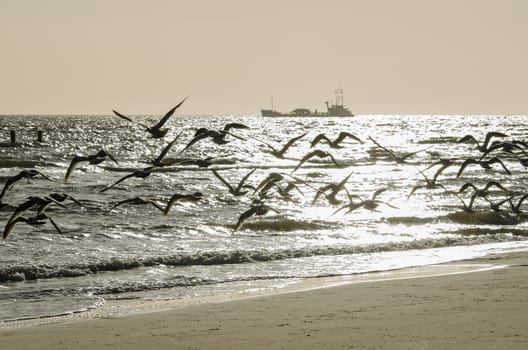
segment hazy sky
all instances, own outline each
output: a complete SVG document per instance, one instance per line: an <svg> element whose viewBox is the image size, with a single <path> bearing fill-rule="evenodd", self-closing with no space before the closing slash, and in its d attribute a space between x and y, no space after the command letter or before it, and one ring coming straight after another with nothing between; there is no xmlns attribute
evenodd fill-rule
<svg viewBox="0 0 528 350"><path fill-rule="evenodd" d="M345 105L358 114L528 114L528 0L342 0L301 1L279 0L186 0L0 0L0 114L109 114L113 108L127 114L163 114L185 96L190 95L179 114L259 114L260 108L269 108L271 95L278 110L285 111L300 107L324 109L324 101L334 99L334 90L340 85L345 91Z"/></svg>

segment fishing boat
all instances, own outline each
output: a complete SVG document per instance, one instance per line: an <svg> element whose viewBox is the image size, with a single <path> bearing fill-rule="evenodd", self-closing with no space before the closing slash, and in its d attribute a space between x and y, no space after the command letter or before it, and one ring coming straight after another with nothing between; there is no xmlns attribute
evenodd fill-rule
<svg viewBox="0 0 528 350"><path fill-rule="evenodd" d="M326 112L319 112L317 109L313 111L309 109L305 108L297 108L288 113L282 113L275 110L273 103L273 97L271 100L271 109L262 109L261 112L263 117L318 117L323 116L348 117L353 116L352 112L344 106L343 99L343 90L339 87L335 92L336 94L335 103L331 104L327 101L325 102L327 110Z"/></svg>

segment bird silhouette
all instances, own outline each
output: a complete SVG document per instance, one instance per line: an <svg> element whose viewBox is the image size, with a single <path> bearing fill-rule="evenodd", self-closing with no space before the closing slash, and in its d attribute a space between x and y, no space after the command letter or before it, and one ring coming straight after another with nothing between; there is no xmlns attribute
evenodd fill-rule
<svg viewBox="0 0 528 350"><path fill-rule="evenodd" d="M249 129L249 127L243 124L237 123L230 123L226 124L222 130L213 130L205 128L200 128L195 132L194 136L191 140L179 153L183 152L192 146L199 141L207 138L211 138L215 144L223 145L229 142L224 138L229 135L242 140L246 140L244 138L234 134L229 131L232 129Z"/></svg>
<svg viewBox="0 0 528 350"><path fill-rule="evenodd" d="M153 171L154 167L150 166L152 167L147 167L143 169L137 170L131 173L124 176L114 183L112 185L108 186L100 191L101 193L105 192L120 183L126 180L127 179L135 177L138 178L144 179L150 175Z"/></svg>
<svg viewBox="0 0 528 350"><path fill-rule="evenodd" d="M314 205L318 198L323 195L329 203L333 205L339 204L343 201L339 199L338 200L337 195L343 190L349 195L348 191L345 186L352 174L352 172L349 174L338 183L332 183L324 185L320 187L316 190L316 193L312 202L312 205ZM331 191L328 194L327 191Z"/></svg>
<svg viewBox="0 0 528 350"><path fill-rule="evenodd" d="M171 165L175 163L175 162L168 161L168 162L162 160L166 157L167 154L176 142L182 133L184 131L181 131L173 140L166 145L157 157L151 160L151 163L153 166L160 167Z"/></svg>
<svg viewBox="0 0 528 350"><path fill-rule="evenodd" d="M179 201L198 201L202 199L203 199L203 194L200 192L195 192L191 194L183 194L177 193L172 195L167 204L165 209L164 210L164 215L167 215L174 204Z"/></svg>
<svg viewBox="0 0 528 350"><path fill-rule="evenodd" d="M459 169L456 176L458 178L463 172L466 167L471 164L478 164L481 168L486 169L486 170L491 169L491 165L497 163L501 165L501 166L508 175L511 175L511 173L502 161L497 157L494 157L488 160L478 160L471 158L466 159L462 164Z"/></svg>
<svg viewBox="0 0 528 350"><path fill-rule="evenodd" d="M64 180L66 182L79 163L88 161L87 162L93 165L99 164L109 158L117 164L118 164L117 160L107 151L103 149L94 154L86 156L80 156L76 155L72 160L66 172Z"/></svg>
<svg viewBox="0 0 528 350"><path fill-rule="evenodd" d="M162 212L164 212L164 208L163 208L158 204L152 200L148 200L141 197L134 197L132 198L126 199L118 202L109 209L108 211L110 211L121 205L125 204L138 205L151 205L153 206Z"/></svg>
<svg viewBox="0 0 528 350"><path fill-rule="evenodd" d="M488 145L492 137L507 137L507 135L503 133L499 132L487 132L485 136L485 140L481 145L479 142L474 136L470 135L466 135L458 140L457 142L460 143L467 142L471 142L476 144L477 148L480 152L486 152L488 149Z"/></svg>
<svg viewBox="0 0 528 350"><path fill-rule="evenodd" d="M332 155L328 152L321 150L317 149L305 155L300 161L297 166L293 169L292 173L294 172L300 167L307 161L314 157L323 158L330 158L333 163L338 167L340 167L340 165Z"/></svg>
<svg viewBox="0 0 528 350"><path fill-rule="evenodd" d="M186 96L183 100L170 110L153 126L148 126L144 124L138 122L120 113L113 109L113 113L119 117L135 124L142 126L149 133L150 133L153 138L162 138L168 133L169 129L163 127L167 121L174 113L185 101L187 98Z"/></svg>
<svg viewBox="0 0 528 350"><path fill-rule="evenodd" d="M337 209L332 215L332 216L336 214L340 211L348 208L347 214L351 212L362 207L368 210L373 211L377 211L377 207L381 204L384 204L392 208L397 208L387 203L376 199L381 193L387 190L386 188L382 188L375 191L372 195L370 199L362 200L358 202L353 202L353 198L360 198L356 195L349 195L349 203Z"/></svg>
<svg viewBox="0 0 528 350"><path fill-rule="evenodd" d="M3 240L7 239L8 236L15 226L17 224L21 222L34 226L39 226L45 224L47 220L52 224L59 234L63 234L60 229L53 219L46 214L42 213L32 217L26 217L20 216L15 219L10 221L7 223L3 233Z"/></svg>
<svg viewBox="0 0 528 350"><path fill-rule="evenodd" d="M256 167L250 171L241 179L236 187L234 187L223 178L220 175L216 170L212 170L213 174L228 188L230 194L231 194L235 196L241 196L247 193L249 191L244 189L249 188L253 188L252 186L246 185L245 184L245 183L250 176L256 171Z"/></svg>
<svg viewBox="0 0 528 350"><path fill-rule="evenodd" d="M236 225L235 224L234 232L235 232L243 225L246 220L255 215L257 216L261 216L266 214L270 211L274 212L279 213L278 211L261 202L257 200L253 202L252 206L248 210L244 212L240 215Z"/></svg>
<svg viewBox="0 0 528 350"><path fill-rule="evenodd" d="M0 203L3 198L14 186L17 182L23 179L29 179L38 176L40 176L47 180L52 181L49 177L42 173L36 170L32 169L28 170L24 170L20 171L17 175L12 176L7 179L2 191L0 194Z"/></svg>
<svg viewBox="0 0 528 350"><path fill-rule="evenodd" d="M318 144L318 143L323 142L327 143L331 148L336 148L334 149L342 148L341 143L343 141L347 138L350 138L357 141L361 143L364 143L361 139L354 135L348 132L340 132L340 133L336 139L332 140L331 140L323 133L318 134L312 141L310 146L311 148Z"/></svg>
<svg viewBox="0 0 528 350"><path fill-rule="evenodd" d="M397 163L405 163L408 158L416 154L424 151L432 147L429 147L413 152L402 154L404 155L399 155L397 154L393 151L383 146L371 137L369 135L369 139L380 148L387 152Z"/></svg>
<svg viewBox="0 0 528 350"><path fill-rule="evenodd" d="M259 139L256 139L260 142L266 145L269 149L269 153L276 157L276 158L283 159L285 158L285 154L288 149L293 146L294 143L301 139L309 133L305 133L303 134L290 139L287 143L283 145L280 149L276 148L270 144Z"/></svg>

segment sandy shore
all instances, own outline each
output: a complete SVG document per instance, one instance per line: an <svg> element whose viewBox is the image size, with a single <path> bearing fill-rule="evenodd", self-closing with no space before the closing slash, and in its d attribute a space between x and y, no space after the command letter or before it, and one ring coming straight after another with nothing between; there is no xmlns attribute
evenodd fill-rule
<svg viewBox="0 0 528 350"><path fill-rule="evenodd" d="M0 330L0 348L5 349L269 349L515 349L528 349L528 252L499 255L465 262L461 264L509 266L469 273L416 278L410 275L397 279L377 281L368 281L305 291L247 298L221 302L198 303L175 306L168 309L114 317L100 317L77 321L57 319L53 323L25 326L15 324ZM460 262L447 265L456 266Z"/></svg>

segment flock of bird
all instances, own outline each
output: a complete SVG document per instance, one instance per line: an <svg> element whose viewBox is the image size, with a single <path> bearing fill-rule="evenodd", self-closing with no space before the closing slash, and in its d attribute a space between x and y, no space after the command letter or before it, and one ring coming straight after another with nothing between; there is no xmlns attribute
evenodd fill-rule
<svg viewBox="0 0 528 350"><path fill-rule="evenodd" d="M375 191L370 198L364 199L348 191L347 186L352 172L336 183L327 183L318 187L293 174L306 163L316 158L328 160L328 166L344 167L328 150L315 148L299 159L287 158L286 153L300 140L307 136L308 132L294 137L277 147L252 136L240 136L235 130L240 131L251 128L241 123L229 123L219 130L200 128L195 131L192 137L177 154L182 154L199 142L208 139L219 146L231 142L230 137L246 142L249 137L261 143L271 155L279 159L292 159L298 162L289 173L283 172L272 172L256 185L250 185L248 179L256 172L256 168L251 169L235 184L228 182L221 174L218 168L210 168L211 173L226 187L229 194L235 197L249 196L252 201L250 208L240 214L234 226L234 232L240 229L246 220L254 216L259 216L278 211L265 203L274 194L285 200L291 200L293 189L304 197L303 185L315 192L312 205L322 198L336 208L332 215L344 211L348 213L360 208L376 211L380 204L395 207L377 198L389 188L381 188ZM479 156L461 159L447 158L436 160L425 168L416 170L425 179L410 190L409 197L420 189L442 189L446 193L455 195L461 201L463 210L468 213L474 212L473 206L477 197L486 200L492 211L506 211L520 215L522 202L528 198L528 194L508 189L497 181L491 179L482 188L468 181L456 191L448 191L445 185L439 182L439 177L449 167L458 166L457 179L471 166L476 165L488 170L497 164L505 174L512 175L503 160L517 160L524 167L528 167L528 144L519 140L503 141L508 135L498 132L488 132L482 144L473 136L467 135L457 140L458 143L470 142L475 144ZM17 224L41 225L49 221L60 234L60 229L54 220L45 211L51 205L66 207L63 203L67 200L82 206L82 202L65 193L52 193L46 196L30 196L23 202L15 206L10 206L2 202L20 180L40 177L48 181L53 181L50 177L37 170L32 169L21 171L7 179L0 194L0 207L15 207L5 226L2 239L6 239ZM182 131L164 147L157 157L150 161L150 166L135 170L100 190L103 193L132 178L145 179L159 168L177 165L195 165L201 168L208 168L213 164L213 156L202 159L166 159L167 155L182 135ZM127 198L112 204L109 210L125 205L152 205L166 216L177 201L200 201L205 197L202 192L186 193L174 193L164 206L155 201L139 197ZM68 181L80 163L95 165L108 161L120 164L115 157L104 148L93 154L74 156L65 172L64 181ZM139 125L155 139L163 139L170 129L164 127L167 121L184 102L185 98L151 127L113 110L116 116L129 122ZM322 143L332 149L344 148L346 139L363 144L363 140L350 132L341 132L334 138L322 133L314 137L310 144L311 149ZM397 164L411 164L407 161L416 154L427 150L428 148L403 154L398 153L382 145L376 140L369 136L377 151L384 153ZM495 203L490 197L491 188L495 188L503 197ZM461 198L468 190L472 190L468 204ZM438 166L432 178L427 177L426 171ZM25 214L34 207L37 211L32 215ZM509 205L509 209L503 209L503 205Z"/></svg>

